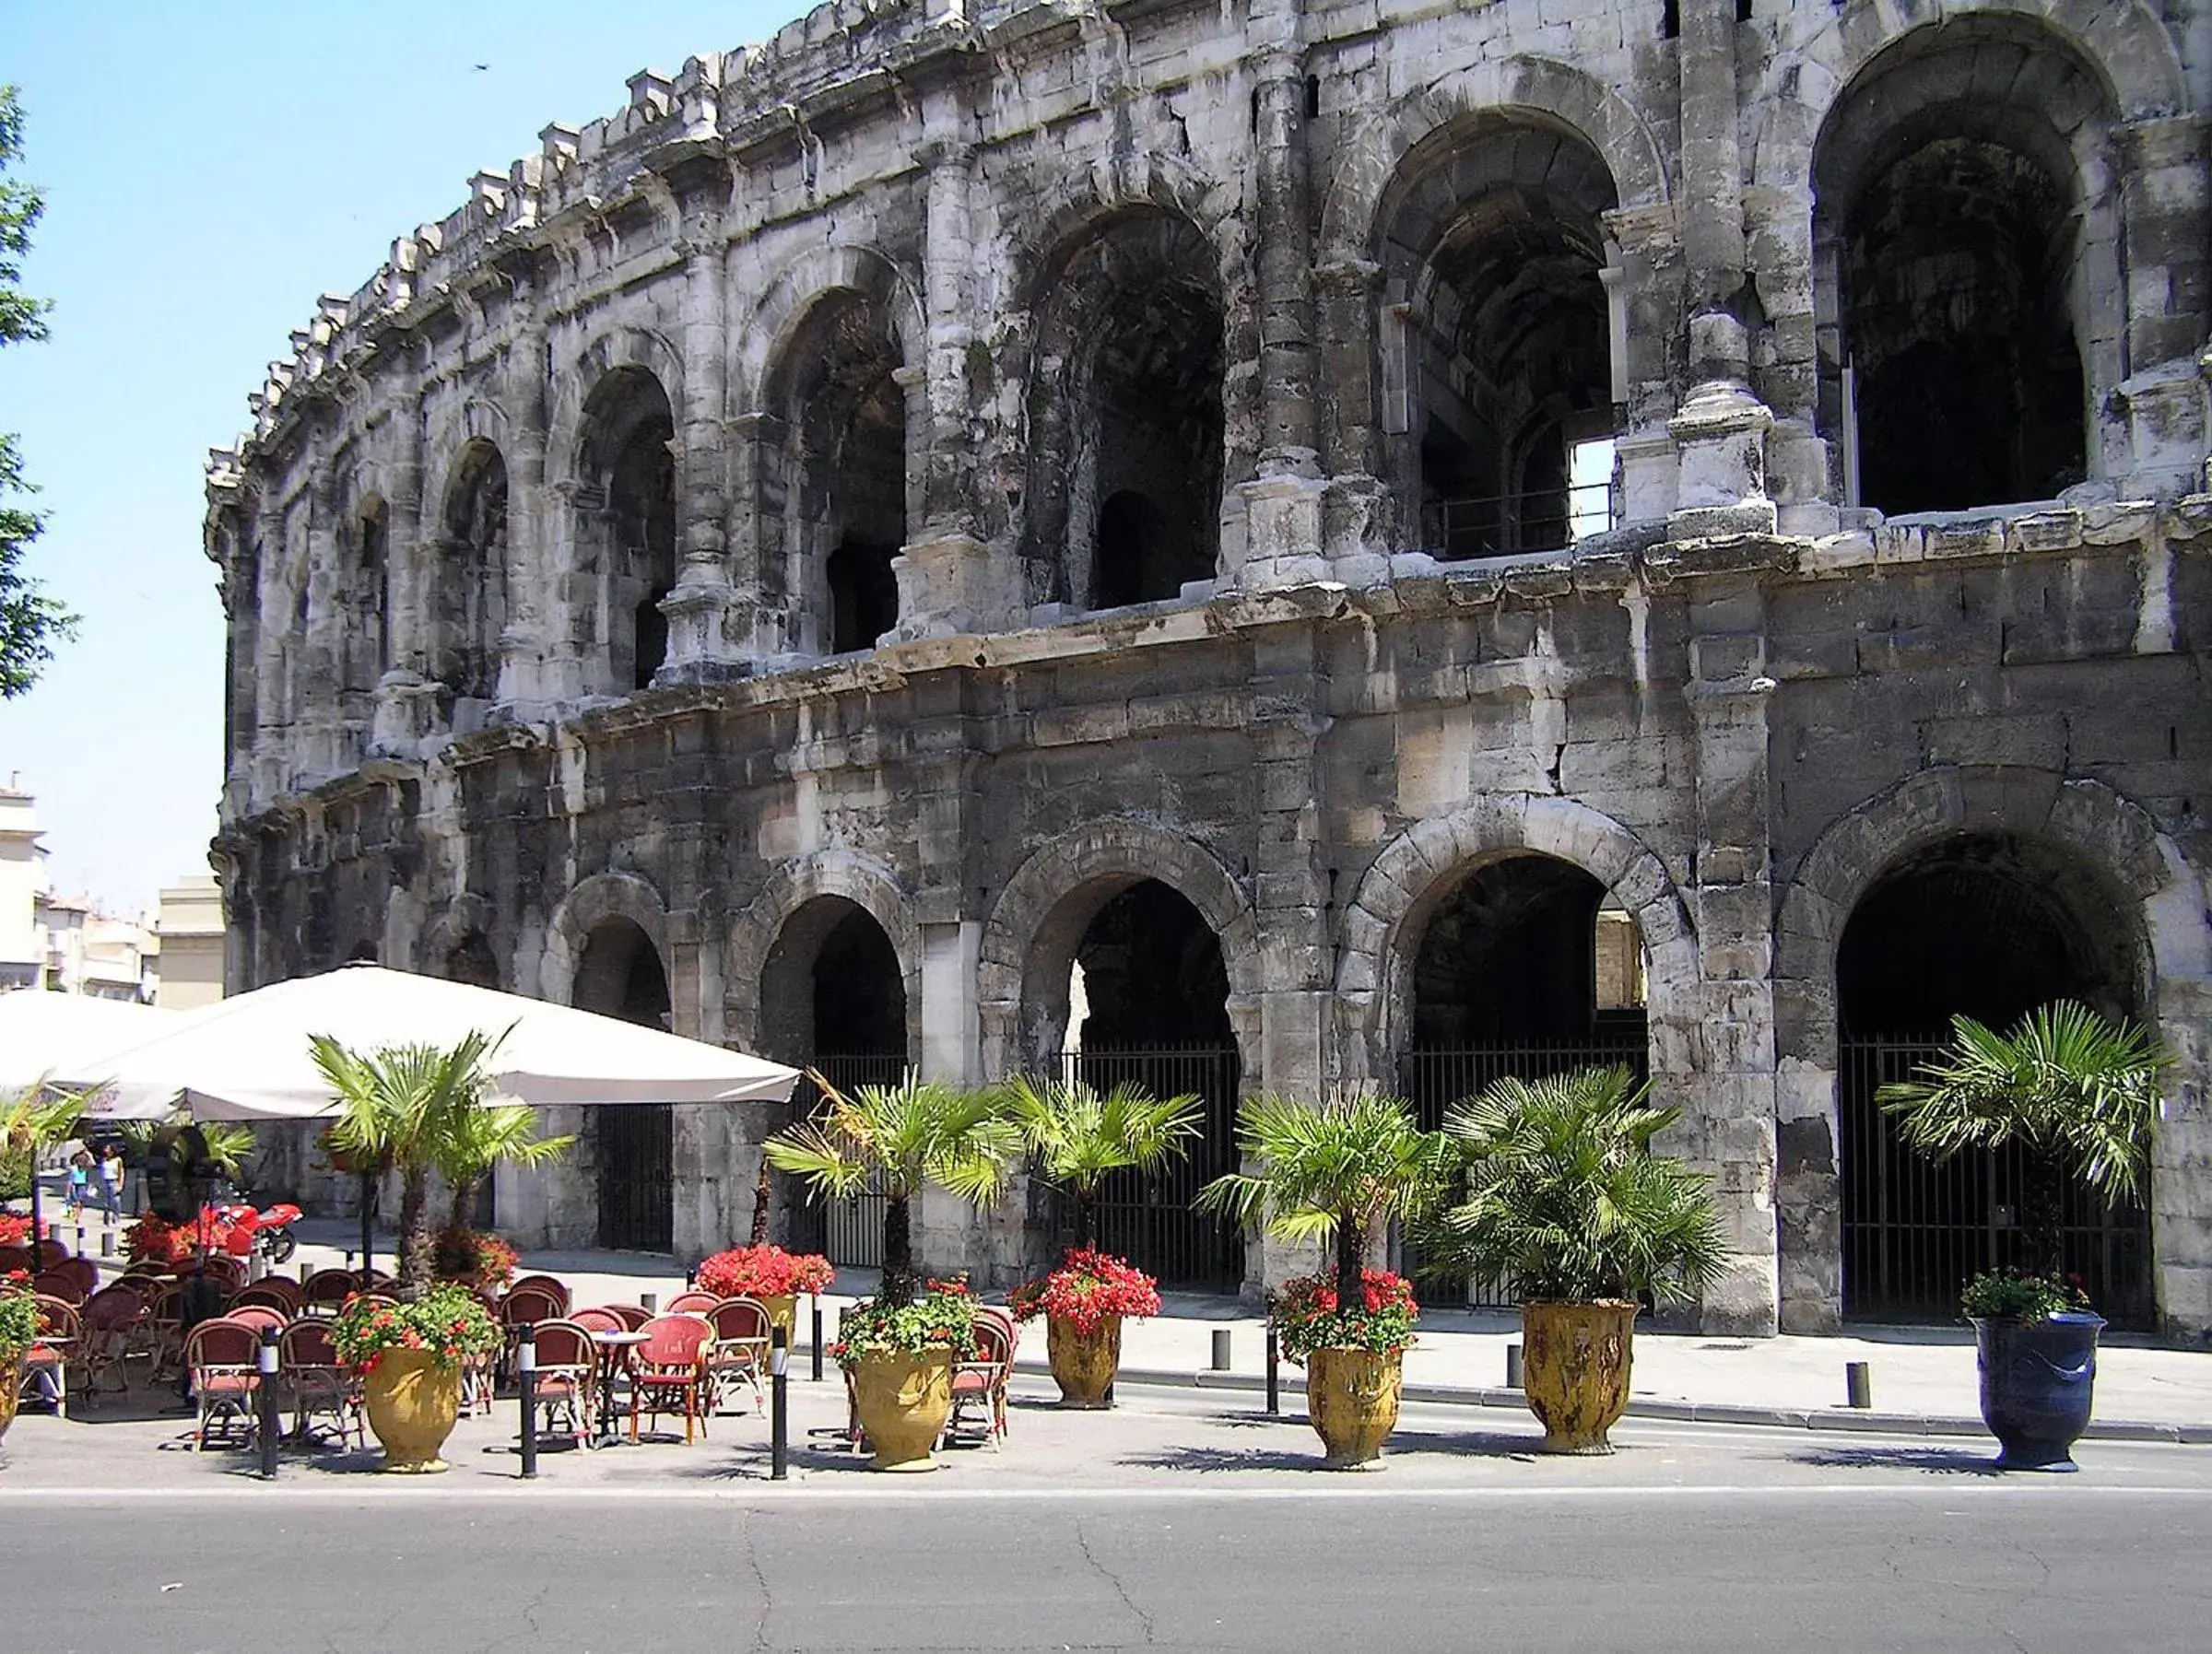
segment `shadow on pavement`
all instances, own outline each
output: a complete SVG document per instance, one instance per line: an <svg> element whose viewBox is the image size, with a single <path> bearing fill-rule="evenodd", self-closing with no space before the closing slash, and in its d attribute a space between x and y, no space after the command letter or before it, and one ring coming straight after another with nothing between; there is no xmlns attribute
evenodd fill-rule
<svg viewBox="0 0 2212 1654"><path fill-rule="evenodd" d="M1970 1475L1994 1477L2004 1475L1991 1456L1957 1448L1867 1446L1824 1448L1787 1455L1791 1462L1819 1468L1848 1469L1906 1469L1932 1475Z"/></svg>

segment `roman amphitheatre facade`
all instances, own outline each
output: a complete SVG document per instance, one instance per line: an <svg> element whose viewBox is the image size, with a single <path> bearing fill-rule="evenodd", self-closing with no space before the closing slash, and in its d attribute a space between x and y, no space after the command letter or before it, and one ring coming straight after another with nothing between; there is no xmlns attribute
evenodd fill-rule
<svg viewBox="0 0 2212 1654"><path fill-rule="evenodd" d="M407 234L359 291L325 297L255 400L253 430L211 463L206 532L229 616L227 772L216 857L228 901L233 989L367 957L608 1011L863 1079L912 1067L958 1084L1054 1070L1197 1092L1209 1129L1184 1169L1113 1191L1107 1238L1177 1284L1252 1291L1290 1261L1191 1214L1190 1189L1230 1163L1237 1096L1381 1085L1437 1113L1492 1075L1623 1061L1685 1114L1671 1141L1716 1179L1735 1262L1695 1312L1706 1327L1754 1332L1949 1316L1958 1280L2009 1248L2018 1167L1905 1156L1870 1101L1959 1011L2000 1020L2061 994L2147 1022L2176 1055L2143 1206L2072 1212L2077 1251L2114 1318L2192 1337L2212 1329L2212 499L2206 474L2212 8L2196 0L1508 0L1489 5L844 0L753 46L631 78L626 108L471 184L454 214ZM765 1118L681 1109L579 1112L580 1151L558 1173L500 1181L497 1220L524 1240L701 1253L744 1234ZM1060 1211L1025 1186L981 1217L932 1191L918 1229L927 1261L1000 1284L1041 1254ZM865 1263L866 1213L782 1201L776 1222Z"/></svg>

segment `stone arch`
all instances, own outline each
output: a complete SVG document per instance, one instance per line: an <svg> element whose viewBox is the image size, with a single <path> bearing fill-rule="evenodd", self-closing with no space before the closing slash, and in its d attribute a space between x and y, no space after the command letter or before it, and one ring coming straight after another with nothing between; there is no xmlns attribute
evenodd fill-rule
<svg viewBox="0 0 2212 1654"><path fill-rule="evenodd" d="M759 1049L763 1037L763 971L788 923L806 907L824 897L840 897L868 914L883 931L898 958L906 998L908 1060L918 1059L922 1026L921 935L909 896L892 868L877 859L848 849L832 849L776 869L760 893L733 921L729 933L727 1003L731 1036L748 1050Z"/></svg>
<svg viewBox="0 0 2212 1654"><path fill-rule="evenodd" d="M2212 968L2203 921L2203 885L2144 807L2102 782L2031 766L1936 767L1904 779L1830 823L1799 861L1781 898L1774 955L1779 1165L1776 1201L1782 1267L1782 1324L1784 1331L1832 1331L1841 1322L1842 1298L1837 950L1858 900L1900 861L1960 836L2005 832L2069 851L2136 906L2124 919L2138 948L2138 1012L2176 1055L2168 1095L2202 1097L2211 1054L2203 1029ZM2192 1115L2173 1114L2154 1144L2151 1198L2160 1302L2171 1321L2183 1293L2170 1277L2169 1249L2194 1269L2191 1247L2171 1248L2164 1231L2171 1227L2188 1159L2205 1151Z"/></svg>
<svg viewBox="0 0 2212 1654"><path fill-rule="evenodd" d="M450 493L455 472L461 467L465 452L474 443L488 443L505 452L510 449L512 422L505 409L493 400L473 395L441 423L429 442L422 499L426 514L439 510ZM436 520L433 516L424 524L427 533Z"/></svg>
<svg viewBox="0 0 2212 1654"><path fill-rule="evenodd" d="M1003 888L985 921L978 956L977 986L986 1074L1019 1072L1040 1058L1056 1054L1067 1017L1067 975L1087 925L1107 900L1124 887L1151 879L1164 885L1190 904L1218 938L1229 983L1228 1012L1236 1029L1247 1089L1264 1081L1257 1039L1260 996L1265 986L1257 925L1248 891L1209 848L1181 833L1150 823L1119 817L1070 830L1035 850Z"/></svg>
<svg viewBox="0 0 2212 1654"><path fill-rule="evenodd" d="M665 379L666 365L651 365L666 348L656 337L626 329L586 354L580 372L606 365L583 388L563 461L568 473L558 492L567 506L567 566L577 572L571 604L582 610L571 642L587 663L587 681L599 692L618 697L647 687L667 656L667 621L661 605L677 585L679 561L679 382Z"/></svg>
<svg viewBox="0 0 2212 1654"><path fill-rule="evenodd" d="M1018 250L1014 288L1023 308L1034 310L1051 281L1057 263L1100 221L1133 209L1151 207L1190 221L1218 248L1223 247L1234 213L1234 205L1216 202L1217 182L1182 158L1147 148L1100 158L1085 170L1061 175L1009 226L1008 240Z"/></svg>
<svg viewBox="0 0 2212 1654"><path fill-rule="evenodd" d="M849 289L879 305L890 319L904 367L920 368L927 334L926 318L917 284L892 258L870 246L844 244L809 250L785 264L761 295L739 336L732 392L734 408L773 414L773 378L790 357L792 346L814 309L828 294Z"/></svg>
<svg viewBox="0 0 2212 1654"><path fill-rule="evenodd" d="M1470 114L1526 112L1567 125L1594 147L1607 163L1623 209L1658 206L1669 201L1668 174L1657 140L1642 119L1618 94L1585 72L1554 59L1523 56L1457 71L1393 102L1366 120L1340 149L1323 207L1317 254L1320 263L1368 259L1386 207L1386 195L1403 160L1428 135Z"/></svg>
<svg viewBox="0 0 2212 1654"><path fill-rule="evenodd" d="M547 452L554 464L563 467L555 480L580 478L582 457L591 440L591 394L611 375L625 369L643 372L657 381L680 420L686 389L681 350L665 335L650 328L628 323L612 324L592 336L554 376L559 392L548 419Z"/></svg>
<svg viewBox="0 0 2212 1654"><path fill-rule="evenodd" d="M414 968L422 973L448 977L447 963L480 940L491 956L495 973L499 975L499 958L489 944L497 916L489 900L474 892L465 892L452 898L435 921L422 933L414 951ZM477 984L505 988L505 980Z"/></svg>
<svg viewBox="0 0 2212 1654"><path fill-rule="evenodd" d="M1410 1020L1412 967L1423 922L1445 893L1474 867L1516 854L1539 853L1571 863L1594 876L1634 918L1646 953L1653 1078L1662 1091L1684 1088L1694 1062L1689 1036L1699 1025L1700 980L1696 939L1679 891L1661 859L1630 829L1584 804L1552 796L1499 794L1446 816L1418 821L1388 844L1371 864L1338 923L1339 958L1335 986L1346 1080L1391 1085L1392 1062Z"/></svg>
<svg viewBox="0 0 2212 1654"><path fill-rule="evenodd" d="M639 926L656 951L669 978L672 998L676 997L676 983L670 949L672 929L666 905L652 883L637 874L611 872L591 875L579 882L555 909L548 922L538 970L538 996L561 1004L571 1004L577 968L592 930L607 919L625 919Z"/></svg>

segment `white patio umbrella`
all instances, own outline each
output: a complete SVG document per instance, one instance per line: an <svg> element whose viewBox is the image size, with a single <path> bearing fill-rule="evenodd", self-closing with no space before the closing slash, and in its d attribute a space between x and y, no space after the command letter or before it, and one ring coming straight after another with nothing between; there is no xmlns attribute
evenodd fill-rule
<svg viewBox="0 0 2212 1654"><path fill-rule="evenodd" d="M180 1106L203 1121L308 1119L334 1112L336 1099L310 1055L309 1036L324 1033L357 1051L411 1043L450 1048L472 1029L504 1038L489 1060L494 1097L537 1105L777 1102L788 1098L798 1072L765 1060L573 1008L375 966L355 963L324 974L276 983L175 1017L174 1025L134 1043L116 1042L97 1059L55 1073L59 1084L105 1088L90 1110L97 1118L163 1118Z"/></svg>
<svg viewBox="0 0 2212 1654"><path fill-rule="evenodd" d="M54 1076L82 1069L115 1050L145 1041L182 1020L182 1013L131 1002L25 989L0 993L0 1090L19 1091Z"/></svg>

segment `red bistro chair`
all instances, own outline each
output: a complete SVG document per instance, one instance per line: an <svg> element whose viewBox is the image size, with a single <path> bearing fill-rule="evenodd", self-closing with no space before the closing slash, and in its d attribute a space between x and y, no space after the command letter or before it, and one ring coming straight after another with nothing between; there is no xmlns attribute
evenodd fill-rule
<svg viewBox="0 0 2212 1654"><path fill-rule="evenodd" d="M255 1425L256 1406L262 1382L259 1368L260 1330L255 1326L226 1317L198 1323L185 1338L183 1357L196 1403L194 1450L204 1450L208 1428L218 1418L229 1416L242 1421L250 1438Z"/></svg>
<svg viewBox="0 0 2212 1654"><path fill-rule="evenodd" d="M647 1339L634 1349L630 1373L634 1400L630 1416L630 1439L638 1440L640 1414L649 1410L657 1414L673 1409L669 1402L680 1396L684 1413L686 1445L693 1443L695 1425L702 1434L706 1425L702 1404L709 1381L708 1361L716 1332L705 1319L682 1314L653 1318L641 1330Z"/></svg>
<svg viewBox="0 0 2212 1654"><path fill-rule="evenodd" d="M771 1320L765 1305L749 1296L738 1296L717 1300L707 1316L715 1331L715 1343L709 1360L712 1380L712 1411L721 1411L729 1392L741 1383L751 1386L757 1413L764 1404L761 1375L769 1361Z"/></svg>
<svg viewBox="0 0 2212 1654"><path fill-rule="evenodd" d="M588 1328L571 1319L554 1319L535 1323L534 1333L536 1364L535 1400L549 1431L559 1423L579 1448L589 1440L600 1351L593 1341ZM535 1431L538 1421L534 1415L525 1426Z"/></svg>
<svg viewBox="0 0 2212 1654"><path fill-rule="evenodd" d="M359 1377L338 1358L332 1326L324 1320L302 1318L287 1324L279 1335L279 1370L294 1414L293 1437L302 1441L310 1440L314 1419L327 1416L334 1424L339 1447L344 1447L349 1430L359 1447L366 1448L365 1407Z"/></svg>
<svg viewBox="0 0 2212 1654"><path fill-rule="evenodd" d="M76 1306L64 1297L41 1292L33 1297L40 1322L36 1340L21 1357L17 1396L31 1393L41 1380L51 1383L56 1416L67 1417L67 1364L74 1356L81 1340L81 1327Z"/></svg>

